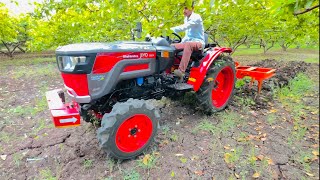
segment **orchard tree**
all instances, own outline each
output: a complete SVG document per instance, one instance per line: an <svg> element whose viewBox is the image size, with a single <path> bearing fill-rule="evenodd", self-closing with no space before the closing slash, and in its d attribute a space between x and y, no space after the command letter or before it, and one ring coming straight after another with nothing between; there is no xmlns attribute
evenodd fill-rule
<svg viewBox="0 0 320 180"><path fill-rule="evenodd" d="M183 23L182 8L186 0L179 0L175 1L167 0L160 1L136 0L129 1L115 0L111 1L93 0L89 1L85 0L73 2L64 0L59 2L50 1L46 1L42 4L37 4L37 8L33 16L38 19L33 34L33 40L29 44L30 48L36 50L42 50L54 46L77 42L88 42L126 40L131 39L131 31L135 26L137 22L142 22L143 26L143 37L149 33L154 36L165 35L170 35L170 27Z"/></svg>
<svg viewBox="0 0 320 180"><path fill-rule="evenodd" d="M128 40L132 38L131 31L135 26L137 22L142 22L143 27L142 38L148 34L152 36L166 36L172 33L169 28L183 23L183 18L182 11L185 5L190 5L193 0L132 0L128 1L118 0L62 0L58 1L48 0L44 0L43 4L38 3L35 11L32 15L31 29L29 32L31 39L27 41L28 49L36 51L43 50L71 43L88 42L106 42L122 40ZM204 22L204 26L206 31L212 39L222 46L228 46L235 50L244 43L248 46L252 43L260 43L266 52L278 42L286 49L292 44L303 39L313 39L313 37L318 37L317 10L297 16L280 14L285 8L280 8L280 12L276 7L285 7L283 2L264 0L253 1L243 0L237 0L233 1L225 0L200 0L195 2L195 12L200 14ZM310 22L311 18L316 23ZM309 38L302 38L305 36Z"/></svg>
<svg viewBox="0 0 320 180"><path fill-rule="evenodd" d="M27 32L28 26L24 18L19 18L13 17L9 15L9 12L5 5L6 4L0 3L0 20L1 18L0 25L0 53L9 56L9 57L13 57L14 52L18 49L20 49L20 51L25 52L25 51L22 47L27 40L28 38Z"/></svg>
<svg viewBox="0 0 320 180"><path fill-rule="evenodd" d="M265 30L266 26L271 26L272 21L269 21L269 18L266 19L267 13L268 13L266 7L268 5L266 1L249 2L245 0L231 1L224 1L216 1L210 5L212 6L203 11L205 22L206 25L211 27L216 31L214 31L216 39L221 45L228 46L232 48L235 51L239 46L255 39L257 34L261 34ZM210 3L206 3L207 6Z"/></svg>

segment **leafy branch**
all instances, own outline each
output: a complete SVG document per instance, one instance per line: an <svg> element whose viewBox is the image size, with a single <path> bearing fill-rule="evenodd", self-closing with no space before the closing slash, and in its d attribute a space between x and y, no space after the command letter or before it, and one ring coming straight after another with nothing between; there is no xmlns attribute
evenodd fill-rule
<svg viewBox="0 0 320 180"><path fill-rule="evenodd" d="M317 8L320 6L320 4L319 4L317 5L316 5L312 7L311 7L299 12L294 12L295 17L296 16L299 15L304 14Z"/></svg>

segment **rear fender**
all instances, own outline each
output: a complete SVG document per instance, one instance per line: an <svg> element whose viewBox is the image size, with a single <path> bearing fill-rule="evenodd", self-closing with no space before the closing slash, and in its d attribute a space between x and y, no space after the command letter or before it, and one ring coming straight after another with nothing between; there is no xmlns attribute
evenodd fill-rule
<svg viewBox="0 0 320 180"><path fill-rule="evenodd" d="M202 84L204 79L206 76L207 72L214 61L223 53L231 53L233 49L229 48L224 48L216 47L212 49L208 51L207 50L207 54L203 59L198 67L195 67L191 68L190 75L187 83L193 85L194 91L196 91L197 92L200 88Z"/></svg>

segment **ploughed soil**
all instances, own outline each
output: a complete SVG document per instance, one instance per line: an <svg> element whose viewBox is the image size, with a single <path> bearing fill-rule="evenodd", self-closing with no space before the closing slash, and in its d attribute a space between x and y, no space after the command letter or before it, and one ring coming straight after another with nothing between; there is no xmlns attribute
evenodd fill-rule
<svg viewBox="0 0 320 180"><path fill-rule="evenodd" d="M146 152L133 160L119 161L111 158L100 149L96 136L96 127L83 121L80 127L61 129L54 128L43 94L48 90L58 88L63 88L63 84L53 60L34 63L30 60L22 61L18 63L9 63L16 60L3 61L1 66L0 89L0 179L240 179L319 179L319 84L319 64L312 64L301 61L284 61L267 59L250 63L254 66L277 68L276 76L264 82L262 92L258 95L256 83L250 88L248 79L243 80L235 90L235 95L230 104L224 111L208 116L197 110L194 93L189 93L178 100L165 99L147 101L156 105L161 113L160 128L155 140ZM309 92L302 92L301 97L290 101L281 100L277 95L276 90L280 87L287 87L290 81L300 73L305 73L314 83Z"/></svg>

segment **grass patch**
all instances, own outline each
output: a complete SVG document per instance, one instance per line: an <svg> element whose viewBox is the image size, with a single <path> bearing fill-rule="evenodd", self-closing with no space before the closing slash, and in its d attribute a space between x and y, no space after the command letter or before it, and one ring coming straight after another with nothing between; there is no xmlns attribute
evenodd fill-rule
<svg viewBox="0 0 320 180"><path fill-rule="evenodd" d="M192 131L196 133L197 132L200 130L209 132L213 134L214 135L220 134L224 135L229 131L235 128L237 125L242 123L243 119L241 118L239 118L239 114L234 112L221 112L223 113L219 113L217 117L222 121L216 125L215 125L207 119L204 120Z"/></svg>
<svg viewBox="0 0 320 180"><path fill-rule="evenodd" d="M267 122L269 125L273 125L276 124L276 120L277 116L274 114L269 114L267 117Z"/></svg>
<svg viewBox="0 0 320 180"><path fill-rule="evenodd" d="M253 148L251 148L250 154L248 158L248 162L251 167L256 171L257 171L256 164L257 161L256 154L254 146Z"/></svg>
<svg viewBox="0 0 320 180"><path fill-rule="evenodd" d="M276 90L276 98L278 98L281 103L287 107L291 114L293 121L293 128L288 138L288 144L292 146L295 142L300 141L303 139L308 129L304 124L304 123L301 117L305 116L306 115L305 111L307 107L301 99L309 93L313 91L314 86L314 82L306 75L301 73L299 73L294 79L290 81L288 86L281 88Z"/></svg>
<svg viewBox="0 0 320 180"><path fill-rule="evenodd" d="M19 167L21 163L21 161L23 158L23 154L16 153L14 154L13 155L13 160L16 166Z"/></svg>
<svg viewBox="0 0 320 180"><path fill-rule="evenodd" d="M154 153L150 154L146 154L143 159L139 160L138 161L138 166L143 168L144 169L149 169L147 170L154 168L156 166L156 162L158 158L156 157Z"/></svg>
<svg viewBox="0 0 320 180"><path fill-rule="evenodd" d="M2 67L5 66L26 66L42 64L52 63L56 63L56 58L54 57L50 58L42 58L26 59L17 59L1 61L0 63Z"/></svg>
<svg viewBox="0 0 320 180"><path fill-rule="evenodd" d="M238 147L234 149L229 150L231 151L229 152L224 154L224 159L226 163L230 164L234 164L239 161L240 158L242 154L243 150L243 148L242 147Z"/></svg>
<svg viewBox="0 0 320 180"><path fill-rule="evenodd" d="M237 79L235 86L235 88L240 89L242 89L245 85L246 84L250 83L251 79L251 77L245 76L245 77L241 79Z"/></svg>
<svg viewBox="0 0 320 180"><path fill-rule="evenodd" d="M281 88L277 90L276 95L279 99L280 101L293 100L298 100L302 98L306 93L310 92L314 85L313 86L314 83L308 76L302 73L299 73L294 79L290 81L288 86Z"/></svg>
<svg viewBox="0 0 320 180"><path fill-rule="evenodd" d="M4 142L7 143L12 140L12 135L6 132L2 131L1 133L0 131L0 142Z"/></svg>
<svg viewBox="0 0 320 180"><path fill-rule="evenodd" d="M234 55L250 55L259 54L263 53L263 49L261 48L262 49L258 48L239 48L235 51Z"/></svg>
<svg viewBox="0 0 320 180"><path fill-rule="evenodd" d="M251 106L255 105L255 102L252 97L246 97L234 96L235 101L240 105L243 106L248 107L246 106Z"/></svg>
<svg viewBox="0 0 320 180"><path fill-rule="evenodd" d="M114 160L110 159L109 160L108 159L106 163L107 165L110 173L111 175L113 171L116 164Z"/></svg>
<svg viewBox="0 0 320 180"><path fill-rule="evenodd" d="M93 165L93 160L89 160L87 159L83 161L83 165L85 169L90 169Z"/></svg>
<svg viewBox="0 0 320 180"><path fill-rule="evenodd" d="M288 138L288 143L289 145L293 145L296 141L301 141L305 135L308 129L305 127L300 127L296 125L294 125L294 130L293 130Z"/></svg>
<svg viewBox="0 0 320 180"><path fill-rule="evenodd" d="M50 169L47 168L47 169L40 170L40 179L45 180L55 180L59 179L55 177Z"/></svg>
<svg viewBox="0 0 320 180"><path fill-rule="evenodd" d="M165 136L167 136L170 130L170 127L167 125L163 125L162 127L162 131Z"/></svg>
<svg viewBox="0 0 320 180"><path fill-rule="evenodd" d="M45 76L49 76L51 77L57 75L57 73L55 70L57 69L57 65L55 64L41 64L32 68L28 67L19 67L19 70L13 72L13 78L18 79L23 78L27 78Z"/></svg>
<svg viewBox="0 0 320 180"><path fill-rule="evenodd" d="M319 65L319 58L306 58L304 61L308 63L318 63Z"/></svg>
<svg viewBox="0 0 320 180"><path fill-rule="evenodd" d="M294 157L295 161L299 162L303 167L305 171L310 173L311 171L311 166L310 166L313 156L311 152L302 151L302 150Z"/></svg>
<svg viewBox="0 0 320 180"><path fill-rule="evenodd" d="M170 141L174 142L178 141L178 137L179 138L177 134L172 134L170 137Z"/></svg>
<svg viewBox="0 0 320 180"><path fill-rule="evenodd" d="M49 127L46 125L46 121L43 119L39 120L36 124L36 125L32 130L32 131L30 135L35 137L39 138L39 136L37 136L38 132L42 130L43 129ZM52 122L50 125L53 126Z"/></svg>
<svg viewBox="0 0 320 180"><path fill-rule="evenodd" d="M14 114L18 116L34 116L40 112L47 110L48 107L47 102L45 95L45 93L48 89L47 85L43 85L40 89L41 97L36 98L34 102L35 105L19 106L12 108L8 110L7 109L7 113L12 114Z"/></svg>
<svg viewBox="0 0 320 180"><path fill-rule="evenodd" d="M217 128L215 125L206 119L202 121L193 131L195 133L196 133L201 130L204 131L206 131L212 133L213 135L216 134Z"/></svg>
<svg viewBox="0 0 320 180"><path fill-rule="evenodd" d="M26 106L18 106L14 108L8 110L7 112L10 114L14 114L18 116L28 116L32 115L33 116L47 109L47 105L46 98L43 96L42 98L38 99L35 100L35 106L30 105Z"/></svg>
<svg viewBox="0 0 320 180"><path fill-rule="evenodd" d="M132 169L132 170L125 171L124 174L124 175L123 179L126 180L138 180L142 179L140 177L140 175L136 170Z"/></svg>

